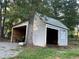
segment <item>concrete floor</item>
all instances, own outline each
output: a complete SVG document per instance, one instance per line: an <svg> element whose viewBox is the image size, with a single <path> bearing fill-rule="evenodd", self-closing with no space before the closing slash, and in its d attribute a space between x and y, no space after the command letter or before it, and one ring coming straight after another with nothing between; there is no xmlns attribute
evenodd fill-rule
<svg viewBox="0 0 79 59"><path fill-rule="evenodd" d="M17 43L4 42L0 42L0 59L6 58L13 57L17 55L18 55L19 52L21 52L21 48L20 50Z"/></svg>

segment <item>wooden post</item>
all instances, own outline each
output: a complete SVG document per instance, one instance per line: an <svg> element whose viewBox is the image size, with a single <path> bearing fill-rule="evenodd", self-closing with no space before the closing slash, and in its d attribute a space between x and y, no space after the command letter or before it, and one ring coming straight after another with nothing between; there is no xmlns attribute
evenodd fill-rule
<svg viewBox="0 0 79 59"><path fill-rule="evenodd" d="M11 42L13 42L13 29L12 27L11 36Z"/></svg>

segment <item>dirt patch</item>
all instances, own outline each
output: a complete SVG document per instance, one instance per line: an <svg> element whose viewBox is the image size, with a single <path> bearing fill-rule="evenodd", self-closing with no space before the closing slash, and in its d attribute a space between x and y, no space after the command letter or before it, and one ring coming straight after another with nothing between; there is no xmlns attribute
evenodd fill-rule
<svg viewBox="0 0 79 59"><path fill-rule="evenodd" d="M75 57L77 58L73 58L75 59L79 59L79 57Z"/></svg>
<svg viewBox="0 0 79 59"><path fill-rule="evenodd" d="M61 59L58 55L55 59Z"/></svg>
<svg viewBox="0 0 79 59"><path fill-rule="evenodd" d="M20 51L16 49L20 49L18 48L18 44L16 43L3 42L0 42L0 58L2 59L3 58L7 58L16 56ZM5 52L6 52L6 53L5 54Z"/></svg>

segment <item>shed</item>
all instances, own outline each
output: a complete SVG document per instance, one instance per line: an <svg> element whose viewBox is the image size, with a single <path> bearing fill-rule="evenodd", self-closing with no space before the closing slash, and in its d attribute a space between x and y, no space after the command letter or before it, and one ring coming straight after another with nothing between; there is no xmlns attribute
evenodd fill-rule
<svg viewBox="0 0 79 59"><path fill-rule="evenodd" d="M68 44L68 28L61 22L53 18L48 17L44 15L38 13L34 13L36 14L27 21L20 24L16 25L12 27L11 42L24 42L29 45L39 46L44 47L50 45L65 46L69 45Z"/></svg>

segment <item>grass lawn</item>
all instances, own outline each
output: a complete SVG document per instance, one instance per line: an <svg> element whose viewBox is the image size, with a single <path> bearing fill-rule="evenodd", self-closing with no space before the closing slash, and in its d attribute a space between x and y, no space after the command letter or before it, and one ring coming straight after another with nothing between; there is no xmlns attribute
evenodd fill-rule
<svg viewBox="0 0 79 59"><path fill-rule="evenodd" d="M23 48L23 52L21 52L19 55L13 58L13 59L79 59L79 46L76 45L74 46L74 45L70 46L69 48L62 48L62 47L59 47L57 48L56 46L55 48L25 47ZM12 58L11 58L12 59Z"/></svg>

